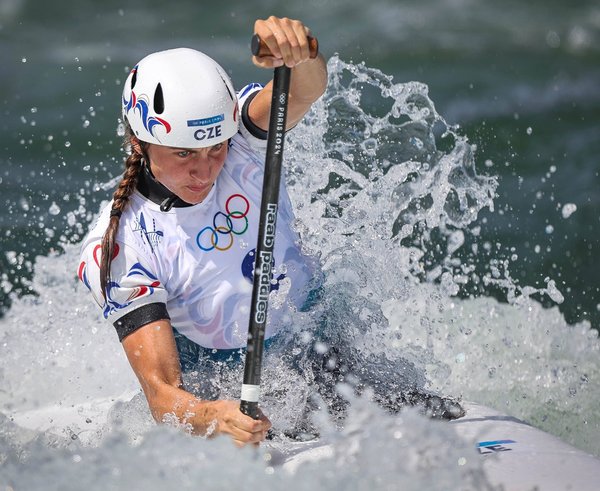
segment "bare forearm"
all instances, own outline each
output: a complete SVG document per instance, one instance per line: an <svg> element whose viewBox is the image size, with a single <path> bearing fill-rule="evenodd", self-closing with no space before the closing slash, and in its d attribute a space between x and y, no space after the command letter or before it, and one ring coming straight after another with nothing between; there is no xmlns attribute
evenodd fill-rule
<svg viewBox="0 0 600 491"><path fill-rule="evenodd" d="M315 59L310 58L310 45L308 37L311 31L300 21L272 16L265 20L256 20L254 31L265 45L269 54L253 57L253 62L258 66L271 69L285 65L291 68L291 78L288 103L287 124L287 130L296 125L325 90L327 82L327 71L325 59L319 53ZM270 110L273 82L271 81L252 101L249 108L249 116L253 123L264 130L269 127Z"/></svg>
<svg viewBox="0 0 600 491"><path fill-rule="evenodd" d="M321 97L326 87L327 81L327 70L325 61L320 54L314 60L310 60L296 66L292 71L290 83L288 120L292 125L297 123L301 119L312 104Z"/></svg>
<svg viewBox="0 0 600 491"><path fill-rule="evenodd" d="M190 425L193 434L204 436L215 436L220 433L217 423L218 418L220 401L211 401L201 400L183 389L166 384L160 384L159 386L145 392L152 415L158 423L168 422L169 418L174 416L179 424Z"/></svg>
<svg viewBox="0 0 600 491"><path fill-rule="evenodd" d="M260 420L254 420L240 412L239 401L225 400L212 401L200 400L182 388L181 371L172 329L168 320L148 324L123 339L123 346L132 367L144 391L153 417L159 422L163 422L172 414L180 424L190 424L193 434L209 436L224 434L229 434L236 444L257 443L264 439L271 423L263 415Z"/></svg>
<svg viewBox="0 0 600 491"><path fill-rule="evenodd" d="M325 60L319 55L316 59L303 62L292 69L291 75L287 119L287 129L293 128L303 117L313 104L324 92L327 82L327 72ZM270 115L270 105L272 97L273 82L271 80L255 98L250 105L250 117L254 124L265 130L269 127Z"/></svg>
<svg viewBox="0 0 600 491"><path fill-rule="evenodd" d="M320 53L316 58L304 62L295 66L292 71L289 94L291 100L301 101L308 104L315 102L324 92L327 82L327 70L325 61Z"/></svg>
<svg viewBox="0 0 600 491"><path fill-rule="evenodd" d="M143 387L152 413L157 422L168 422L169 418L175 417L178 424L189 425L193 434L208 437L212 437L223 434L229 435L237 445L241 446L250 443L257 444L265 439L267 432L271 425L268 419L260 412L260 420L255 420L243 414L240 410L240 402L236 400L218 400L214 401L200 400L191 394L180 388L166 383L159 383Z"/></svg>

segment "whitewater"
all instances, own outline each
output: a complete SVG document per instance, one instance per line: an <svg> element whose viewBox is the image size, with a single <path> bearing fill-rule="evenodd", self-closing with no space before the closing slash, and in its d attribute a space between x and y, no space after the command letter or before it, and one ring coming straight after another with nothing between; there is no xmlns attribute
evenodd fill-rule
<svg viewBox="0 0 600 491"><path fill-rule="evenodd" d="M398 83L380 71L333 57L329 60L329 88L304 121L288 136L285 163L287 179L305 252L318 258L324 274L323 300L306 312L290 312L286 324L289 351L270 352L265 361L262 406L279 432L296 423L312 393L310 384L288 369L287 358L314 349L314 335L326 315L333 336L368 359L390 359L408 381L430 391L487 405L526 421L589 453L600 456L600 370L598 333L586 322L569 326L556 306L545 309L537 299L544 295L559 304L563 298L550 274L540 285L521 285L513 279L519 267L518 258L504 257L497 246L480 239L480 211L493 210L498 181L493 175L480 175L477 149L437 112L426 85L418 82ZM64 243L61 251L37 258L31 288L37 294L13 299L12 307L0 321L0 489L227 489L237 486L260 486L270 489L472 489L496 489L487 478L473 441L462 441L450 425L429 419L410 409L393 416L343 384L338 390L350 403L349 415L342 425L323 411L315 411L313 423L334 445L329 457L300 465L292 474L273 462L274 455L267 447L236 449L225 437L211 440L190 436L175 424L155 426L114 331L104 320L77 278L78 244ZM214 380L223 396L239 398L241 370L216 367ZM80 209L65 216L64 225L85 231L97 210L88 208L83 194ZM101 184L95 192L106 192L115 182ZM18 263L17 251L8 255Z"/></svg>

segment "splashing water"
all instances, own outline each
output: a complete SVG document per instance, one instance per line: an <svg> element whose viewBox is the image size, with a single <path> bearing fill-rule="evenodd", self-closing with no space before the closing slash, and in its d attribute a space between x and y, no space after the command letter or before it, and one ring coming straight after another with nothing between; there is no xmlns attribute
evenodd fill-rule
<svg viewBox="0 0 600 491"><path fill-rule="evenodd" d="M466 261L455 255L471 237L477 238L479 228L474 220L485 206L492 210L497 181L492 177L477 176L471 145L436 112L425 85L417 83L394 84L390 77L374 69L347 64L334 57L330 62L330 87L306 126L326 129L325 137L317 140L308 132L291 140L293 195L301 215L305 247L310 253L320 254L327 277L328 296L340 291L352 299L343 304L359 322L350 322L341 329L363 349L410 361L425 375L432 389L484 403L529 421L591 452L599 455L600 415L597 402L600 346L597 333L586 321L570 327L556 308L544 309L530 295L544 293L558 304L564 299L552 279L546 278L544 287L520 286L513 281L505 261L492 257L489 271L479 278L474 265L479 256ZM484 296L467 300L455 296L471 281L503 287L509 305ZM335 312L336 319L348 319L346 312ZM316 158L307 160L306 153Z"/></svg>
<svg viewBox="0 0 600 491"><path fill-rule="evenodd" d="M477 174L473 147L437 113L424 84L393 82L390 76L361 65L346 64L334 56L329 63L330 80L326 94L288 138L286 172L305 252L320 259L324 276L321 300L308 312L291 312L286 322L290 343L269 352L265 363L263 407L280 430L296 423L311 392L311 377L300 377L289 365L304 363L319 333L360 353L364 359L388 359L401 369L405 383L483 403L528 421L600 456L600 438L598 337L587 323L568 326L557 308L543 309L530 295L541 292L560 302L561 294L549 277L544 287L516 286L503 259L494 256L486 273L477 270L478 215L484 207L492 211L497 180ZM378 489L454 489L491 489L470 443L459 444L451 427L408 411L392 416L341 388L351 407L342 431L319 412L314 423L335 443L327 459L302 465L296 471L300 480L271 464L269 451L236 450L226 438L208 442L168 427L155 427L112 327L106 324L75 276L79 247L65 244L63 254L38 258L32 288L38 295L15 300L11 309L0 322L1 374L0 414L0 483L26 489L46 488L53 481L56 489L97 489L141 487L152 489L206 487L217 490L248 484L291 489L339 488L360 489L363 482ZM239 397L241 367L211 366L211 383L222 396ZM71 407L74 413L68 425L57 423L50 432L23 429L23 415L42 421ZM503 288L508 304L484 295L472 298L460 294L472 283ZM461 254L470 245L474 255ZM89 219L90 209L77 216ZM69 227L79 218L69 215Z"/></svg>

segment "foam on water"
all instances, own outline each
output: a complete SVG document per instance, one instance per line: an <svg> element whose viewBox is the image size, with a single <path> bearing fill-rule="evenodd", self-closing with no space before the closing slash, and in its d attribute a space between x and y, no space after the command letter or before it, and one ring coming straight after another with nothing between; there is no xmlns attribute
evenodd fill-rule
<svg viewBox="0 0 600 491"><path fill-rule="evenodd" d="M514 285L506 261L493 255L486 273L478 271L478 213L484 208L492 209L497 180L477 174L473 147L438 115L423 83L395 83L390 77L361 65L347 64L335 57L329 61L330 81L326 94L288 139L287 177L306 253L319 257L324 274L322 299L309 312L291 312L286 322L290 343L269 353L265 362L263 407L280 431L296 423L311 392L311 376L301 376L289 367L304 363L319 329L370 359L392 361L407 383L490 405L534 424L600 456L600 437L598 337L588 324L568 326L557 309L543 309L530 295L546 294L560 302L560 294L551 279L541 286L525 287ZM0 416L0 484L25 489L143 489L190 488L228 489L239 485L294 489L346 488L459 489L490 489L471 442L458 442L452 428L409 411L389 416L364 397L357 399L346 386L339 389L351 403L348 417L342 430L322 412L316 415L315 424L333 443L333 451L324 461L302 464L296 471L301 480L273 465L269 451L238 450L226 439L207 441L169 427L155 427L112 327L106 324L77 278L78 245L64 245L64 253L37 259L33 286L38 295L17 300L0 323L0 411L9 417ZM208 384L223 397L239 397L241 369L212 365ZM503 289L509 302L501 303L488 296L461 299L458 295L471 283ZM23 428L26 414L36 416L47 432ZM83 418L49 421L48 414L64 414L65 407ZM474 254L458 255L468 247Z"/></svg>

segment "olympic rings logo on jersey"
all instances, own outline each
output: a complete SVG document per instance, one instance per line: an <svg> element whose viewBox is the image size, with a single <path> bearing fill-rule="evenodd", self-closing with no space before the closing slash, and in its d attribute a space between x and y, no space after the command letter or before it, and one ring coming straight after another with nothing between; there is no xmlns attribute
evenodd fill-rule
<svg viewBox="0 0 600 491"><path fill-rule="evenodd" d="M225 204L225 212L219 211L214 215L212 226L207 226L200 230L196 238L196 242L198 246L202 251L209 252L213 250L226 251L232 247L234 242L234 236L243 234L247 231L249 223L247 216L250 209L250 204L247 198L240 194L233 194L227 200Z"/></svg>

